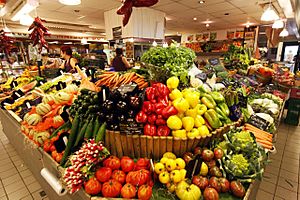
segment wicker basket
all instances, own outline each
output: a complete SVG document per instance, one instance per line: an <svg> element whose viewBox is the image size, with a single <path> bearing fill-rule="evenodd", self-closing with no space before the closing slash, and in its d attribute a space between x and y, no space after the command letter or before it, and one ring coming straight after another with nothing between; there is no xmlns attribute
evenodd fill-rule
<svg viewBox="0 0 300 200"><path fill-rule="evenodd" d="M195 147L200 146L206 146L212 139L217 138L222 138L224 133L228 132L231 126L235 126L236 127L241 125L242 119L229 125L225 125L225 126L215 130L210 136L203 137L199 137L192 139L186 138L188 139L175 138L171 136L165 137L138 135L130 135L122 134L117 131L112 131L106 130L105 143L106 148L110 151L112 155L115 155L119 157L125 156L129 156L133 158L138 158L143 157L152 158L156 160L162 157L165 152L173 152L177 156L181 156L188 151L192 151Z"/></svg>

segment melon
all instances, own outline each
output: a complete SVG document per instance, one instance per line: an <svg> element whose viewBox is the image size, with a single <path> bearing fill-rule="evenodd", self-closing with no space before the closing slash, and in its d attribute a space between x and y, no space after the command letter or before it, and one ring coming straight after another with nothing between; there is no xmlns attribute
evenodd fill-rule
<svg viewBox="0 0 300 200"><path fill-rule="evenodd" d="M63 91L59 92L55 95L55 102L58 104L64 104L68 102L69 102L69 101L71 97L71 95L65 92L61 92Z"/></svg>
<svg viewBox="0 0 300 200"><path fill-rule="evenodd" d="M37 105L36 109L36 113L42 116L43 116L51 111L52 109L50 105L46 103L41 103Z"/></svg>
<svg viewBox="0 0 300 200"><path fill-rule="evenodd" d="M27 120L26 120L28 124L34 126L38 124L38 123L42 121L42 117L38 114L32 114L28 116Z"/></svg>
<svg viewBox="0 0 300 200"><path fill-rule="evenodd" d="M65 92L70 93L77 93L79 89L77 85L73 84L71 84L67 86L64 90Z"/></svg>
<svg viewBox="0 0 300 200"><path fill-rule="evenodd" d="M55 100L55 99L54 95L50 94L48 94L44 96L42 100L43 103L47 103L53 100Z"/></svg>

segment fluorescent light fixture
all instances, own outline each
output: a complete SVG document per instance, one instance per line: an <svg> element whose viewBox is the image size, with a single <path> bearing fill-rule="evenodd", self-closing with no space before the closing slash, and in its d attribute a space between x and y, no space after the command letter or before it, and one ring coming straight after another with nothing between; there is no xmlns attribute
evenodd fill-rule
<svg viewBox="0 0 300 200"><path fill-rule="evenodd" d="M261 17L261 21L271 21L278 20L279 18L278 14L277 14L273 8L272 9L271 2L268 7L264 12Z"/></svg>
<svg viewBox="0 0 300 200"><path fill-rule="evenodd" d="M157 42L155 41L153 41L152 46L156 47L157 46Z"/></svg>
<svg viewBox="0 0 300 200"><path fill-rule="evenodd" d="M13 21L17 21L21 19L21 17L25 15L25 14L29 14L32 11L39 5L38 1L34 0L27 0L26 4L24 4L22 8L17 12L16 13L11 19Z"/></svg>
<svg viewBox="0 0 300 200"><path fill-rule="evenodd" d="M272 28L275 29L283 28L284 27L284 23L282 19L278 20L277 20L273 23Z"/></svg>
<svg viewBox="0 0 300 200"><path fill-rule="evenodd" d="M289 33L285 27L280 33L279 36L282 37L286 37L290 34Z"/></svg>
<svg viewBox="0 0 300 200"><path fill-rule="evenodd" d="M47 42L50 44L58 44L58 41L53 41L51 42Z"/></svg>
<svg viewBox="0 0 300 200"><path fill-rule="evenodd" d="M32 24L34 20L32 17L27 14L23 14L25 15L21 16L20 20L20 24L26 26L28 26Z"/></svg>
<svg viewBox="0 0 300 200"><path fill-rule="evenodd" d="M81 4L81 0L59 0L60 3L66 5L80 5Z"/></svg>
<svg viewBox="0 0 300 200"><path fill-rule="evenodd" d="M63 43L68 45L69 44L74 44L71 42L67 42Z"/></svg>
<svg viewBox="0 0 300 200"><path fill-rule="evenodd" d="M292 6L291 1L283 0L278 0L278 2L283 11L283 12L287 19L288 18L294 18L295 13L294 12Z"/></svg>
<svg viewBox="0 0 300 200"><path fill-rule="evenodd" d="M83 38L82 40L81 38L81 43L83 44L87 44L87 42L88 44L87 39Z"/></svg>

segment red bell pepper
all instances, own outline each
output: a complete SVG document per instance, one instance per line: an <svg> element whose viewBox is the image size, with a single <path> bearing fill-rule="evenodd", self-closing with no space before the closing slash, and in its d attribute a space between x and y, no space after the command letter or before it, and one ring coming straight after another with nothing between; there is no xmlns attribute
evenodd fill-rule
<svg viewBox="0 0 300 200"><path fill-rule="evenodd" d="M147 124L144 126L144 135L152 136L156 136L157 134L157 129L155 125Z"/></svg>
<svg viewBox="0 0 300 200"><path fill-rule="evenodd" d="M159 126L161 125L165 125L166 123L167 122L163 119L156 119L156 120L155 124Z"/></svg>
<svg viewBox="0 0 300 200"><path fill-rule="evenodd" d="M170 91L167 86L161 83L156 83L151 86L153 87L157 90L158 96L162 97L163 96L168 96L170 92Z"/></svg>
<svg viewBox="0 0 300 200"><path fill-rule="evenodd" d="M148 122L151 124L155 124L157 117L157 115L156 114L152 114L148 116Z"/></svg>
<svg viewBox="0 0 300 200"><path fill-rule="evenodd" d="M156 96L156 89L153 87L150 87L146 88L146 96L149 101L154 100Z"/></svg>
<svg viewBox="0 0 300 200"><path fill-rule="evenodd" d="M167 136L171 133L170 132L169 126L168 128L165 124L164 126L159 126L157 130L157 135L160 136Z"/></svg>
<svg viewBox="0 0 300 200"><path fill-rule="evenodd" d="M158 102L160 103L155 104L155 110L156 114L161 115L163 110L165 107L165 106L162 102Z"/></svg>
<svg viewBox="0 0 300 200"><path fill-rule="evenodd" d="M146 123L147 121L147 116L145 112L141 111L136 115L136 117L135 118L138 123Z"/></svg>
<svg viewBox="0 0 300 200"><path fill-rule="evenodd" d="M177 115L178 113L177 109L173 106L167 106L167 107L163 109L162 114L165 119L166 119L173 115Z"/></svg>
<svg viewBox="0 0 300 200"><path fill-rule="evenodd" d="M155 108L153 104L149 101L144 101L143 105L142 110L143 111L147 114L151 114L150 113L154 112Z"/></svg>

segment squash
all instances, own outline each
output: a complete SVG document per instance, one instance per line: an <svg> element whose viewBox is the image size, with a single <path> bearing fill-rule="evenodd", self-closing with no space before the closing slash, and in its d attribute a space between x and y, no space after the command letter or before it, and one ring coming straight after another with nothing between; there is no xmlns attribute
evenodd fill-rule
<svg viewBox="0 0 300 200"><path fill-rule="evenodd" d="M55 95L55 103L60 104L64 104L68 102L69 102L69 101L71 97L71 95L65 92L61 92L63 91L59 92Z"/></svg>
<svg viewBox="0 0 300 200"><path fill-rule="evenodd" d="M26 122L30 125L34 126L38 124L38 123L42 121L42 117L40 115L36 114L32 114L28 116Z"/></svg>
<svg viewBox="0 0 300 200"><path fill-rule="evenodd" d="M59 115L58 115L54 117L53 120L54 124L59 123L60 123L64 122L63 118Z"/></svg>
<svg viewBox="0 0 300 200"><path fill-rule="evenodd" d="M68 93L73 93L74 94L78 92L79 90L78 86L74 84L71 84L69 85L63 90Z"/></svg>
<svg viewBox="0 0 300 200"><path fill-rule="evenodd" d="M52 109L50 105L46 103L41 103L37 105L36 109L36 113L42 116L50 112Z"/></svg>
<svg viewBox="0 0 300 200"><path fill-rule="evenodd" d="M51 101L54 101L55 99L54 95L50 94L48 94L44 96L42 100L43 103L47 103Z"/></svg>
<svg viewBox="0 0 300 200"><path fill-rule="evenodd" d="M34 141L38 142L41 146L42 145L46 139L47 140L50 136L50 133L48 131L44 131L42 132L38 132L35 134Z"/></svg>
<svg viewBox="0 0 300 200"><path fill-rule="evenodd" d="M28 113L27 112L23 118L23 121L27 121L27 117L28 118L30 114Z"/></svg>
<svg viewBox="0 0 300 200"><path fill-rule="evenodd" d="M33 129L30 129L28 135L30 139L32 139L36 136L37 132Z"/></svg>

